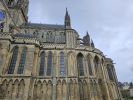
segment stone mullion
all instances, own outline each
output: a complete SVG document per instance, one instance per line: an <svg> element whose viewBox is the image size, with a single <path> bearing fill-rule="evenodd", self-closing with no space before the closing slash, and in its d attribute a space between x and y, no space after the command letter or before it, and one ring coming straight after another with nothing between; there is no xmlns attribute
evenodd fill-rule
<svg viewBox="0 0 133 100"><path fill-rule="evenodd" d="M15 100L16 100L17 95L18 91L18 84L14 84L13 88L12 99Z"/></svg>
<svg viewBox="0 0 133 100"><path fill-rule="evenodd" d="M7 85L7 93L6 100L11 100L12 98L12 94L13 86L12 82L8 82L10 83Z"/></svg>
<svg viewBox="0 0 133 100"><path fill-rule="evenodd" d="M66 84L65 82L62 86L62 99L60 100L67 100L67 89Z"/></svg>
<svg viewBox="0 0 133 100"><path fill-rule="evenodd" d="M17 74L18 69L21 58L22 48L19 48L18 54L16 62L16 65L14 70L14 74Z"/></svg>
<svg viewBox="0 0 133 100"><path fill-rule="evenodd" d="M58 85L57 83L57 90L56 88L57 91L56 92L57 96L56 94L57 99L55 100L61 100L62 96L62 92L61 89L62 91L62 86L60 82Z"/></svg>
<svg viewBox="0 0 133 100"><path fill-rule="evenodd" d="M47 85L44 81L43 86L43 95L41 99L42 100L46 100L47 92Z"/></svg>
<svg viewBox="0 0 133 100"><path fill-rule="evenodd" d="M24 95L23 99L24 98L23 100L27 100L28 98L28 96L30 88L29 89L30 85L30 79L26 79L25 84L26 84L24 88L24 92L23 97Z"/></svg>
<svg viewBox="0 0 133 100"><path fill-rule="evenodd" d="M104 79L103 80L102 84L105 88L106 94L107 94L105 98L108 98L106 99L110 100L108 87L106 82L107 80L106 76L107 74L105 69L105 65L103 65L105 64L101 65L103 76Z"/></svg>
<svg viewBox="0 0 133 100"><path fill-rule="evenodd" d="M91 94L90 88L90 84L88 83L90 83L88 79L87 87L88 89L87 90L88 96L88 100L91 100L91 97L90 92Z"/></svg>
<svg viewBox="0 0 133 100"><path fill-rule="evenodd" d="M30 85L30 90L29 95L31 99L32 100L33 100L34 96L34 91L35 87L34 89L35 85L35 80L32 80L31 78Z"/></svg>
<svg viewBox="0 0 133 100"><path fill-rule="evenodd" d="M33 63L34 55L34 48L30 48L27 50L26 61L24 70L24 74L27 76L31 75L32 73L32 69L34 65L33 66L34 62Z"/></svg>
<svg viewBox="0 0 133 100"><path fill-rule="evenodd" d="M113 100L113 96L110 83L107 84L109 89L110 100Z"/></svg>
<svg viewBox="0 0 133 100"><path fill-rule="evenodd" d="M45 100L51 100L52 98L52 84L49 83L48 85L47 94L47 99Z"/></svg>
<svg viewBox="0 0 133 100"><path fill-rule="evenodd" d="M98 91L97 89L98 93L98 98L101 100L102 100L101 96L102 98L102 91L100 91L100 87L98 83L97 82L97 87Z"/></svg>
<svg viewBox="0 0 133 100"><path fill-rule="evenodd" d="M19 84L18 90L19 88L18 95L19 100L23 100L24 87L24 84ZM21 87L21 85L22 85L22 86Z"/></svg>

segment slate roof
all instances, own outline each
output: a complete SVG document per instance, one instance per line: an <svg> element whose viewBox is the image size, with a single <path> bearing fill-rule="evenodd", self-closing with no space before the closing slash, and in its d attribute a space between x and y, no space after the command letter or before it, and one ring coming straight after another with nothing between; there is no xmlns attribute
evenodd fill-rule
<svg viewBox="0 0 133 100"><path fill-rule="evenodd" d="M51 29L64 29L65 28L64 25L50 24L45 24L31 23L25 23L27 24L23 24L21 27L34 28L38 28Z"/></svg>
<svg viewBox="0 0 133 100"><path fill-rule="evenodd" d="M26 38L35 38L35 36L31 34L24 34L21 33L13 35L13 37L17 37Z"/></svg>

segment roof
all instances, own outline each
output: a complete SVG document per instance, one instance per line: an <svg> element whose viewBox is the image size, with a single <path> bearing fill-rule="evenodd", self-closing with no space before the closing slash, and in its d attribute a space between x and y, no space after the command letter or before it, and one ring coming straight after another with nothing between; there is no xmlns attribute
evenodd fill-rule
<svg viewBox="0 0 133 100"><path fill-rule="evenodd" d="M64 29L65 28L64 25L50 24L46 24L32 23L25 23L27 24L23 24L21 27L34 28L39 28L52 29Z"/></svg>
<svg viewBox="0 0 133 100"><path fill-rule="evenodd" d="M35 36L31 34L24 34L21 33L13 35L14 37L18 37L27 38L35 38Z"/></svg>

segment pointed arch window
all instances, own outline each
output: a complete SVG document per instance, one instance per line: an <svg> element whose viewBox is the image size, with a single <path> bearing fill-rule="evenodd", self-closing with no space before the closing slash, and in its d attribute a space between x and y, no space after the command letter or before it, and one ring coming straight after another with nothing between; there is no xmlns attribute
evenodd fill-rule
<svg viewBox="0 0 133 100"><path fill-rule="evenodd" d="M89 56L87 57L88 69L89 75L93 75L92 66L91 61Z"/></svg>
<svg viewBox="0 0 133 100"><path fill-rule="evenodd" d="M62 52L60 52L60 75L63 76L65 75L65 64L64 53Z"/></svg>
<svg viewBox="0 0 133 100"><path fill-rule="evenodd" d="M8 74L13 74L14 72L14 71L16 64L18 53L18 47L15 47L13 50L13 52L11 60L8 71Z"/></svg>
<svg viewBox="0 0 133 100"><path fill-rule="evenodd" d="M95 57L94 62L94 64L96 72L97 72L98 67L99 65L99 61L98 57Z"/></svg>
<svg viewBox="0 0 133 100"><path fill-rule="evenodd" d="M39 75L41 76L45 75L45 52L42 52L40 58L40 66Z"/></svg>
<svg viewBox="0 0 133 100"><path fill-rule="evenodd" d="M20 60L18 69L17 74L23 74L24 68L26 61L27 48L25 47L24 47L21 54L21 59Z"/></svg>
<svg viewBox="0 0 133 100"><path fill-rule="evenodd" d="M47 75L50 76L51 76L52 70L52 53L53 52L49 51L48 56L47 69Z"/></svg>
<svg viewBox="0 0 133 100"><path fill-rule="evenodd" d="M77 57L77 64L78 68L79 76L84 76L84 72L83 63L83 56L80 52Z"/></svg>
<svg viewBox="0 0 133 100"><path fill-rule="evenodd" d="M107 65L107 70L109 79L113 81L114 79L112 66L111 65Z"/></svg>

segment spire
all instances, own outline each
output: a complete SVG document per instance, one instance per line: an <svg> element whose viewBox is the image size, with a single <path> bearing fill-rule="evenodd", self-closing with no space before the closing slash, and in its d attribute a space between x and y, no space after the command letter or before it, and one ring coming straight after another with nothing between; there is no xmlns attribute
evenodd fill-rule
<svg viewBox="0 0 133 100"><path fill-rule="evenodd" d="M65 21L65 28L67 29L71 29L71 21L70 16L66 7Z"/></svg>
<svg viewBox="0 0 133 100"><path fill-rule="evenodd" d="M90 38L88 31L86 32L86 36L89 36Z"/></svg>
<svg viewBox="0 0 133 100"><path fill-rule="evenodd" d="M95 46L93 40L91 38L91 47L95 48Z"/></svg>
<svg viewBox="0 0 133 100"><path fill-rule="evenodd" d="M90 37L88 31L87 31L85 36L83 38L84 45L89 46L90 46Z"/></svg>

